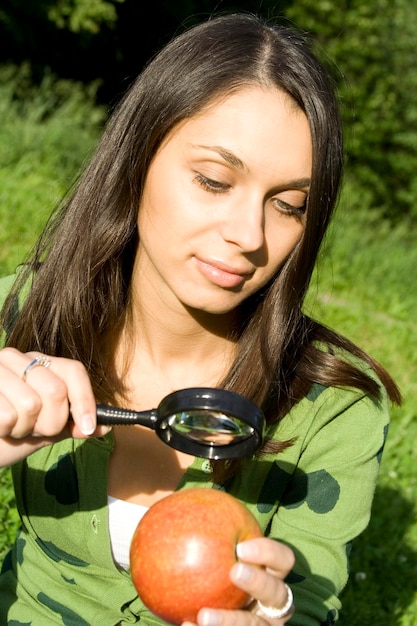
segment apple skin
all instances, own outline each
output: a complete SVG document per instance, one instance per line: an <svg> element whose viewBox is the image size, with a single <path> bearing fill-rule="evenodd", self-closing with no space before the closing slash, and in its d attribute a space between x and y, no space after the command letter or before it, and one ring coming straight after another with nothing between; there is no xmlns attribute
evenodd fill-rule
<svg viewBox="0 0 417 626"><path fill-rule="evenodd" d="M216 489L195 487L177 491L152 505L138 524L131 543L130 552L131 577L138 594L149 610L164 620L173 624L180 624L185 621L196 623L197 612L203 607L230 609L243 608L250 599L247 593L236 587L230 580L229 573L232 566L237 560L236 546L239 542L262 536L262 532L256 519L246 506L229 494Z"/></svg>

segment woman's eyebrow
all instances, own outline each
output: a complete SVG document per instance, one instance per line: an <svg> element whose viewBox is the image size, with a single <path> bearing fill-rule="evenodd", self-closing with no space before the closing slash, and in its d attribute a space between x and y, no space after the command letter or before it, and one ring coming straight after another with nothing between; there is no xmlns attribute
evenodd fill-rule
<svg viewBox="0 0 417 626"><path fill-rule="evenodd" d="M244 171L248 171L248 168L240 158L227 149L221 146L213 146L198 144L189 144L192 149L203 149L215 152L229 164L238 169ZM282 185L282 189L289 189L287 188L305 190L309 188L311 184L311 178L301 178L290 181L284 185Z"/></svg>
<svg viewBox="0 0 417 626"><path fill-rule="evenodd" d="M311 184L311 179L309 178L300 178L302 179L297 179L289 181L289 182L282 186L283 188L297 190L307 191L309 188Z"/></svg>
<svg viewBox="0 0 417 626"><path fill-rule="evenodd" d="M240 160L237 156L227 149L221 146L217 146L199 145L190 144L190 147L195 148L204 149L215 152L229 164L237 169L247 171L248 169L241 159Z"/></svg>

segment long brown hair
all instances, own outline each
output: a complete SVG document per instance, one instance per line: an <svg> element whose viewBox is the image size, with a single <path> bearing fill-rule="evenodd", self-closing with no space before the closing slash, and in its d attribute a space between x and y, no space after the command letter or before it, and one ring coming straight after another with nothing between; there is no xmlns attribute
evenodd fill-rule
<svg viewBox="0 0 417 626"><path fill-rule="evenodd" d="M366 360L376 371L393 401L400 401L398 389L383 368L345 339L304 315L302 308L320 246L338 198L343 166L342 129L332 82L302 36L286 26L270 23L250 14L232 14L219 16L198 25L175 38L147 65L112 114L95 155L75 187L46 228L32 257L21 274L3 310L4 325L11 329L7 343L23 351L33 350L78 359L88 367L97 397L102 401L112 401L118 391L114 376L109 375L109 356L104 349L109 336L117 336L125 320L129 299L131 274L138 242L137 213L145 178L150 162L167 134L181 121L196 114L217 98L251 84L274 86L288 94L308 118L313 142L313 167L305 229L302 238L274 279L242 306L243 322L238 334L239 355L222 385L253 399L263 410L269 423L280 419L306 392L313 382L343 386L355 386L377 399L380 387L374 380L334 354L334 348L342 348ZM12 319L18 294L27 281L33 282L18 316ZM316 342L322 342L328 349L319 351Z"/></svg>

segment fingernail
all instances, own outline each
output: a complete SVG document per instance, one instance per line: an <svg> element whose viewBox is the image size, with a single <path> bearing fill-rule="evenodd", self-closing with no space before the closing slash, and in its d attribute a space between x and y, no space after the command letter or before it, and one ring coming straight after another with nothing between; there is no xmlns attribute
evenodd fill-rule
<svg viewBox="0 0 417 626"><path fill-rule="evenodd" d="M249 582L252 580L253 576L253 571L251 566L246 565L242 563L237 563L234 567L234 572L235 578L243 582Z"/></svg>
<svg viewBox="0 0 417 626"><path fill-rule="evenodd" d="M95 426L96 428L94 417L90 414L86 414L81 417L80 423L81 421L81 430L84 435L91 435L95 430Z"/></svg>
<svg viewBox="0 0 417 626"><path fill-rule="evenodd" d="M221 614L217 611L210 609L201 609L198 615L198 622L199 626L220 626L222 619Z"/></svg>
<svg viewBox="0 0 417 626"><path fill-rule="evenodd" d="M259 551L257 543L249 541L245 541L247 542L242 542L237 544L236 549L236 553L239 558L250 561L252 559L257 557Z"/></svg>

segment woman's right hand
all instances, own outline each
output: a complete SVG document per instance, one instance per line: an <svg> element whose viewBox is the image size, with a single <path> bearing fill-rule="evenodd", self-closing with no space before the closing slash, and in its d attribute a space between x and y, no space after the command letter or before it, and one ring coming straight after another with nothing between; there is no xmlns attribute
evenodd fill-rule
<svg viewBox="0 0 417 626"><path fill-rule="evenodd" d="M68 437L85 438L104 435L110 428L96 425L96 404L88 374L84 366L78 361L57 357L48 357L50 363L47 367L37 364L30 369L24 378L24 373L29 364L38 356L38 352L22 353L13 348L0 349L0 466L9 466L40 448ZM68 422L70 405L72 421Z"/></svg>

